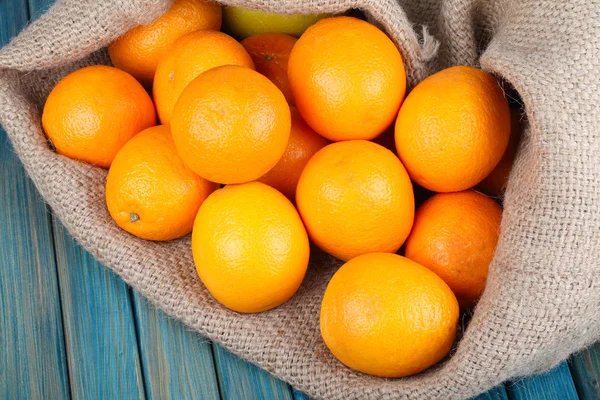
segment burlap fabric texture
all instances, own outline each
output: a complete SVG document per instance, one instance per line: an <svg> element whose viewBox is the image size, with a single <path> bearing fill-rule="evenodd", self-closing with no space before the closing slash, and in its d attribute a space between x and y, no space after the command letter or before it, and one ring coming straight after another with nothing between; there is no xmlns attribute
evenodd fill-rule
<svg viewBox="0 0 600 400"><path fill-rule="evenodd" d="M291 301L272 311L254 315L241 315L224 309L210 297L195 273L188 238L166 243L143 242L119 229L110 218L103 199L106 171L61 157L50 150L40 126L40 112L46 95L61 76L82 65L109 62L102 48L134 25L150 23L170 6L169 0L65 0L58 3L0 51L0 119L29 175L56 215L83 246L164 311L203 334L318 399L461 399L480 393L506 379L547 369L600 337L600 2L596 0L400 0L400 4L393 0L231 0L223 2L284 13L337 12L360 7L397 43L405 59L410 86L441 67L460 64L478 65L511 83L521 96L529 123L507 191L499 245L489 273L487 288L460 343L447 362L417 376L399 380L387 380L363 375L345 368L331 356L320 337L318 323L320 300L329 278L340 264L324 256L315 256L302 288Z"/></svg>

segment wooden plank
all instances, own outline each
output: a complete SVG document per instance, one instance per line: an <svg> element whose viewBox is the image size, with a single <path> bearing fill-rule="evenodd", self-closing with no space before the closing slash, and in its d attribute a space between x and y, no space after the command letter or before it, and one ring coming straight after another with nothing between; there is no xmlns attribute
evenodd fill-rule
<svg viewBox="0 0 600 400"><path fill-rule="evenodd" d="M564 362L557 367L546 373L529 377L505 385L509 400L537 400L541 399L548 400L578 400L578 396L567 364L568 363Z"/></svg>
<svg viewBox="0 0 600 400"><path fill-rule="evenodd" d="M21 165L8 144L5 132L0 129L0 328L0 398L13 399L69 398L69 392L67 365L65 357L62 320L50 222L45 206L33 185L26 177Z"/></svg>
<svg viewBox="0 0 600 400"><path fill-rule="evenodd" d="M302 392L294 388L292 388L294 400L311 400L311 398Z"/></svg>
<svg viewBox="0 0 600 400"><path fill-rule="evenodd" d="M234 400L242 399L246 400L293 399L291 388L285 383L257 367L244 361L218 345L214 344L213 347L222 398L225 400L229 399Z"/></svg>
<svg viewBox="0 0 600 400"><path fill-rule="evenodd" d="M50 6L54 3L54 0L12 0L15 1L21 1L27 3L30 11L30 19L33 20L37 19L40 16L47 11Z"/></svg>
<svg viewBox="0 0 600 400"><path fill-rule="evenodd" d="M58 270L71 389L73 398L121 399L141 399L145 398L136 334L133 310L128 287L120 278L99 263L88 253L78 245L58 220L54 220L55 247Z"/></svg>
<svg viewBox="0 0 600 400"><path fill-rule="evenodd" d="M26 3L22 0L4 0L0 2L0 46L4 45L23 28L29 19L29 15ZM4 138L5 133L3 135Z"/></svg>
<svg viewBox="0 0 600 400"><path fill-rule="evenodd" d="M211 344L201 336L187 328L180 322L168 317L164 313L153 306L142 296L133 290L133 295L138 332L138 336L145 382L147 397L154 399L197 399L219 400L219 390L211 348Z"/></svg>
<svg viewBox="0 0 600 400"><path fill-rule="evenodd" d="M600 343L596 343L595 345L581 352L576 354L572 357L570 362L571 366L571 371L576 389L580 399L585 400L596 400L600 399Z"/></svg>
<svg viewBox="0 0 600 400"><path fill-rule="evenodd" d="M470 400L506 400L508 399L506 391L503 385L499 385L492 389L487 392L473 398Z"/></svg>
<svg viewBox="0 0 600 400"><path fill-rule="evenodd" d="M0 398L15 399L70 398L66 358L64 356L64 343L55 258L53 250L51 225L45 205L33 185L27 177L8 140L5 132L0 128L0 350ZM0 1L0 46L5 44L26 24L28 17L26 3L21 0Z"/></svg>

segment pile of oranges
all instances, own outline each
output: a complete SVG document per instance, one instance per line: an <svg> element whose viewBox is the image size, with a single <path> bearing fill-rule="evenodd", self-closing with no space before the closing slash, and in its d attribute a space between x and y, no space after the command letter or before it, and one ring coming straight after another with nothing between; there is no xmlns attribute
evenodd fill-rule
<svg viewBox="0 0 600 400"><path fill-rule="evenodd" d="M402 377L420 372L441 360L452 349L460 311L472 308L482 294L498 238L502 211L497 202L479 191L500 197L519 142L519 113L510 111L503 89L492 75L474 67L460 66L445 69L423 80L406 96L406 76L401 52L382 31L362 19L346 16L326 17L308 28L299 38L275 32L257 34L239 41L221 31L222 8L205 0L175 0L173 6L153 24L132 29L107 47L114 66L90 66L68 74L52 90L43 109L42 125L58 154L108 169L105 203L112 218L122 229L145 240L167 241L192 233L192 252L199 277L216 300L233 311L251 313L267 311L288 301L300 287L309 264L310 243L346 262L330 280L322 302L320 321L322 338L333 354L344 364L361 372L386 377ZM433 192L417 210L414 189L422 191Z"/></svg>

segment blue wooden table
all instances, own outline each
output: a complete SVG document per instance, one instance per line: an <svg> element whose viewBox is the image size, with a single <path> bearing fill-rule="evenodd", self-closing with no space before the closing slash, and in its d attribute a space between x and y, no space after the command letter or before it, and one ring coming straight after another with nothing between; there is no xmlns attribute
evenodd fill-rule
<svg viewBox="0 0 600 400"><path fill-rule="evenodd" d="M0 399L64 399L68 398L103 399L308 399L302 393L191 331L180 323L167 317L95 260L78 245L47 208L12 151L5 133L0 129ZM507 383L479 397L483 399L516 399L600 400L600 345L596 345L545 374ZM22 29L28 21L37 17L49 6L51 0L0 0L0 46Z"/></svg>

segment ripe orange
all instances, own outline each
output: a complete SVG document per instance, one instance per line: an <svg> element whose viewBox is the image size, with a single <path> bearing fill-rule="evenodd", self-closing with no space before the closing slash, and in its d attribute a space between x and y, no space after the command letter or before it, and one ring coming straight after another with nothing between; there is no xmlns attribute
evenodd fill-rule
<svg viewBox="0 0 600 400"><path fill-rule="evenodd" d="M449 68L430 76L417 85L407 97L401 108L396 122L395 133L397 151L412 179L420 185L432 191L443 192L459 191L473 187L486 177L499 162L507 146L510 133L510 116L508 104L501 87L493 76L481 70L465 66Z"/></svg>
<svg viewBox="0 0 600 400"><path fill-rule="evenodd" d="M499 235L502 211L499 205L487 196L472 190L460 192L437 194L428 199L417 211L413 229L406 242L406 256L430 269L442 278L454 292L462 306L466 308L474 306L484 290L489 266L494 254Z"/></svg>
<svg viewBox="0 0 600 400"><path fill-rule="evenodd" d="M336 358L349 367L364 373L383 377L396 378L408 376L423 371L442 359L450 350L455 337L459 311L456 299L449 287L436 275L424 267L402 256L384 253L372 253L359 256L344 264L335 274L329 283L322 302L320 319L321 333L326 344Z"/></svg>
<svg viewBox="0 0 600 400"><path fill-rule="evenodd" d="M297 40L296 38L282 33L266 33L248 37L241 42L242 46L246 49L252 58L258 72L264 75L272 81L282 92L290 105L294 104L293 96L289 84L287 75L289 55Z"/></svg>
<svg viewBox="0 0 600 400"><path fill-rule="evenodd" d="M296 108L291 108L291 131L287 147L283 155L277 164L268 172L257 180L278 190L292 201L295 201L296 189L301 173L311 157L318 151L329 143L329 141L316 133L304 122L298 112Z"/></svg>
<svg viewBox="0 0 600 400"><path fill-rule="evenodd" d="M290 86L299 112L308 124L318 133L333 141L357 139L372 139L379 135L393 122L405 93L406 80L402 57L393 42L380 30L367 22L351 17L341 16L323 19L307 29L295 45L289 57L288 74Z"/></svg>
<svg viewBox="0 0 600 400"><path fill-rule="evenodd" d="M275 189L258 182L227 186L214 192L200 208L194 226L192 237L193 254L197 271L202 281L216 300L232 310L244 313L262 312L278 306L293 296L303 280L309 260L309 243L305 229L297 212L289 200Z"/></svg>
<svg viewBox="0 0 600 400"><path fill-rule="evenodd" d="M499 163L494 169L477 187L481 191L494 197L502 197L504 193L512 168L517 152L524 126L521 120L521 111L518 109L511 108L511 132L507 148Z"/></svg>
<svg viewBox="0 0 600 400"><path fill-rule="evenodd" d="M259 178L276 165L286 149L290 133L291 119L289 107L279 89L264 76L249 68L238 66L223 66L206 71L189 84L182 94L173 113L172 124L172 133L178 152L188 166L199 175L211 181L228 184L248 182Z"/></svg>
<svg viewBox="0 0 600 400"><path fill-rule="evenodd" d="M151 99L144 89L131 75L116 68L97 65L76 70L65 77L56 85L47 98L42 115L42 125L48 137L52 142L58 153L74 159L83 161L104 168L108 168L119 150L130 138L144 129L156 124L155 110Z"/></svg>
<svg viewBox="0 0 600 400"><path fill-rule="evenodd" d="M198 176L185 166L176 151L168 126L155 126L142 131L123 146L115 158L108 174L106 186L106 200L109 212L119 226L130 233L143 239L162 241L176 239L191 232L194 220L200 206L207 196L216 189L217 185Z"/></svg>
<svg viewBox="0 0 600 400"><path fill-rule="evenodd" d="M158 64L154 80L153 93L159 118L164 125L170 122L172 112L179 97L189 83L203 72L215 67L225 65L240 65L254 69L254 64L251 58L242 45L226 34L214 31L197 31L185 35L176 40L167 53Z"/></svg>
<svg viewBox="0 0 600 400"><path fill-rule="evenodd" d="M317 246L332 255L343 260L349 260L359 255L374 252L396 252L404 242L412 226L414 215L414 198L412 185L406 171L401 163L393 153L379 145L366 141L348 141L330 144L319 151L310 159L301 175L297 188L297 205L310 237Z"/></svg>
<svg viewBox="0 0 600 400"><path fill-rule="evenodd" d="M145 86L150 87L158 64L174 41L185 34L198 30L219 30L222 22L222 11L221 6L213 2L201 0L175 0L169 10L152 24L144 26L138 26L130 30L107 47L113 65L131 74Z"/></svg>

